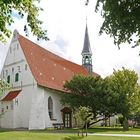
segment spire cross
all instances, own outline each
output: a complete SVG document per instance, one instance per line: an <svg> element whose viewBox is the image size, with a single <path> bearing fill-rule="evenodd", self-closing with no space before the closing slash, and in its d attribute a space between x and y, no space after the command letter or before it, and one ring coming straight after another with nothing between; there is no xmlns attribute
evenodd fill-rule
<svg viewBox="0 0 140 140"><path fill-rule="evenodd" d="M89 1L90 0L86 0L85 2L86 10L86 25L87 23L87 8Z"/></svg>
<svg viewBox="0 0 140 140"><path fill-rule="evenodd" d="M89 0L86 0L85 5L88 6Z"/></svg>

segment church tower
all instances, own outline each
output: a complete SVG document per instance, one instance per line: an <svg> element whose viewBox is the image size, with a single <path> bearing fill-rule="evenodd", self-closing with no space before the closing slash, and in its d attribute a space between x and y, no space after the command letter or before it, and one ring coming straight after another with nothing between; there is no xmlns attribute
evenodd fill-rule
<svg viewBox="0 0 140 140"><path fill-rule="evenodd" d="M83 49L81 54L82 56L82 66L86 68L89 74L92 74L92 53L90 45L89 37L88 32L87 23L86 26L85 33L84 42Z"/></svg>

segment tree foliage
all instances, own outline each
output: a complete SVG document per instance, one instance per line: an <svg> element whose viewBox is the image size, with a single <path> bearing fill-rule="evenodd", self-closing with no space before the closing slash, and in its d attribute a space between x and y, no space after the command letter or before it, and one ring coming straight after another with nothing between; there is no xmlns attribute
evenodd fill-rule
<svg viewBox="0 0 140 140"><path fill-rule="evenodd" d="M92 117L90 123L89 121L89 125L91 125L97 122L106 118L110 117L111 114L114 113L114 106L115 102L114 97L115 95L108 90L108 86L107 85L106 80L102 79L100 76L96 77L89 76L75 75L71 81L67 81L64 86L65 89L69 91L69 94L64 94L61 100L64 105L66 104L75 110L81 106L88 107L89 107L91 112L92 112ZM103 117L101 120L101 116Z"/></svg>
<svg viewBox="0 0 140 140"><path fill-rule="evenodd" d="M132 99L136 97L134 96L137 95L138 77L138 75L133 71L123 68L122 70L114 71L110 78L111 78L112 86L111 84L111 89L117 96L118 97L117 110L118 113L121 113L127 116L127 115L131 113L131 107L133 107L133 104Z"/></svg>
<svg viewBox="0 0 140 140"><path fill-rule="evenodd" d="M12 23L14 23L13 15L15 11L22 19L25 16L27 16L27 26L29 26L30 27L33 34L37 36L38 39L43 39L48 40L47 35L46 37L47 30L42 30L41 28L42 20L41 22L38 18L39 11L43 9L41 8L36 6L35 3L36 2L40 3L40 0L7 0L0 0L0 13L1 11L0 18L0 42L1 40L4 44L6 41L6 37L10 38L11 32L8 28ZM26 32L27 28L26 25L24 29Z"/></svg>
<svg viewBox="0 0 140 140"><path fill-rule="evenodd" d="M124 121L124 125L123 125L125 130L129 129L128 128L128 124L127 121L128 117L132 112L132 110L137 110L136 105L139 106L139 104L136 104L135 100L137 99L135 98L140 98L140 95L138 89L138 76L135 72L135 71L130 70L123 68L122 70L114 71L112 75L108 78L110 78L110 89L111 89L114 94L115 92L116 98L116 103L115 108L116 106L115 112L120 113L123 115Z"/></svg>
<svg viewBox="0 0 140 140"><path fill-rule="evenodd" d="M74 116L76 119L77 127L80 129L82 129L82 136L84 136L84 134L83 131L84 133L83 129L85 125L86 127L86 137L87 135L87 125L88 117L90 114L90 109L88 107L84 107L80 106L79 108L75 110L75 112ZM78 131L78 137L80 132L81 131Z"/></svg>
<svg viewBox="0 0 140 140"><path fill-rule="evenodd" d="M90 108L91 115L90 116L90 120L88 126L89 126L99 121L108 119L109 117L114 115L120 112L123 116L124 124L124 130L128 129L128 125L127 121L130 114L138 113L140 109L140 105L139 101L140 97L140 87L138 84L138 76L134 71L123 68L121 69L123 70L117 70L119 71L114 70L113 74L103 79L99 76L95 77L89 76L75 75L71 81L67 81L64 86L65 90L69 92L63 95L61 100L63 104L63 105L67 105L71 107L74 111L75 110L81 106Z"/></svg>
<svg viewBox="0 0 140 140"><path fill-rule="evenodd" d="M0 96L6 91L10 89L11 88L9 84L8 84L2 80L0 80Z"/></svg>
<svg viewBox="0 0 140 140"><path fill-rule="evenodd" d="M78 126L82 128L83 128L88 117L90 113L90 109L88 107L84 107L80 106L79 108L75 110L75 114L74 115L76 119L77 123Z"/></svg>
<svg viewBox="0 0 140 140"><path fill-rule="evenodd" d="M126 42L131 43L133 43L133 47L138 46L140 43L140 15L139 17L140 9L140 0L97 0L96 11L100 11L99 9L101 9L101 16L104 18L104 21L100 30L101 35L104 32L109 35L114 37L114 43L118 45L118 46L122 43ZM132 37L135 36L135 39ZM103 8L100 8L101 7Z"/></svg>

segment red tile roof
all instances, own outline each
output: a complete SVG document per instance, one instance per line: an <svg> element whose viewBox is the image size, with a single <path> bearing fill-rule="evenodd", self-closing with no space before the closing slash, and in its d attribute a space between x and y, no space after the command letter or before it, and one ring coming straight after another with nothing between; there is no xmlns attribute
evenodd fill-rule
<svg viewBox="0 0 140 140"><path fill-rule="evenodd" d="M2 99L0 100L3 101L10 101L17 97L17 96L21 91L22 90L19 90L15 91L11 91Z"/></svg>
<svg viewBox="0 0 140 140"><path fill-rule="evenodd" d="M86 75L88 74L87 70L83 67L79 65L69 61L54 54L36 44L32 42L24 37L20 35L19 34L18 39L25 56L30 68L33 75L38 84L45 87L58 90L63 91L63 86L66 80L70 80L73 76L75 74L82 74ZM93 73L94 77L95 76L99 74Z"/></svg>

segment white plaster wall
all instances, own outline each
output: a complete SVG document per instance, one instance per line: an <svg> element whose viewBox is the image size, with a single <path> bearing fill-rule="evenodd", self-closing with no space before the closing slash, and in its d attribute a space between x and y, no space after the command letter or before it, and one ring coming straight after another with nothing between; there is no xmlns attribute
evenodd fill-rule
<svg viewBox="0 0 140 140"><path fill-rule="evenodd" d="M22 50L18 41L13 41L15 42L11 43L4 65L3 70L2 68L1 76L3 80L7 81L7 76L10 75L10 82L11 86L15 87L14 88L24 85L35 84L35 81L32 75L30 70ZM19 81L17 82L15 82L15 74L18 73L19 73ZM27 64L27 70L25 70L26 66ZM12 50L10 54L10 47L11 49L12 47L11 51ZM14 71L11 70L14 69ZM17 48L18 45L18 50Z"/></svg>
<svg viewBox="0 0 140 140"><path fill-rule="evenodd" d="M45 107L44 105L45 111L45 126L46 128L51 127L53 127L53 125L51 124L56 123L61 123L63 122L61 113L61 109L63 108L61 104L60 103L61 93L57 92L58 91L53 91L46 89L45 90ZM48 98L51 97L53 102L53 120L50 120L49 114L48 111Z"/></svg>
<svg viewBox="0 0 140 140"><path fill-rule="evenodd" d="M34 95L35 87L33 86L26 86L28 87L23 87L21 92L20 93L16 98L15 100L14 98L14 128L20 128L20 127L24 128L28 128L29 126L29 117L31 109L32 95L33 93ZM18 103L16 102L18 99Z"/></svg>
<svg viewBox="0 0 140 140"><path fill-rule="evenodd" d="M116 115L111 117L109 117L111 118L107 120L107 126L110 126L108 125L113 126L116 124L116 120L117 116ZM96 123L92 126L102 126L100 125L106 121L100 121ZM101 118L102 118L102 117L101 116Z"/></svg>
<svg viewBox="0 0 140 140"><path fill-rule="evenodd" d="M2 113L1 118L1 127L4 128L13 128L13 110L11 109L11 105L12 101L8 101L1 103L1 110L3 107L4 111L3 113L1 112ZM7 108L8 105L8 110Z"/></svg>
<svg viewBox="0 0 140 140"><path fill-rule="evenodd" d="M12 90L17 90L21 89L22 90L18 96L12 101L14 101L14 110L12 110L9 114L9 112L3 115L3 118L1 118L1 127L17 128L20 127L29 127L29 119L31 107L32 99L32 94L35 92L36 88L35 88L37 84L30 70L26 60L24 54L16 37L15 35L15 38L12 39L4 65L3 70L2 68L1 76L3 80L7 81L7 76L10 75L10 85L12 86ZM17 82L15 82L15 74L18 73L19 73L19 81ZM8 120L12 120L12 122L7 125ZM18 99L18 104L15 103ZM6 102L4 102L2 103L6 105ZM2 107L3 106L0 106L0 110ZM14 71L11 70L14 69ZM27 68L27 70L25 69ZM27 64L27 67L26 66Z"/></svg>
<svg viewBox="0 0 140 140"><path fill-rule="evenodd" d="M36 89L34 93L33 92L32 100L31 109L29 123L29 130L36 129L45 129L45 117L44 102L44 89L40 87L40 88L37 86L36 85Z"/></svg>
<svg viewBox="0 0 140 140"><path fill-rule="evenodd" d="M110 124L111 126L115 126L117 121L116 121L118 117L116 114L115 116L111 117L110 118Z"/></svg>
<svg viewBox="0 0 140 140"><path fill-rule="evenodd" d="M57 92L52 91L47 89L45 89L42 87L38 86L36 90L36 91L32 97L32 104L30 117L29 124L29 128L30 130L35 129L43 129L51 127L53 127L52 123L60 123L64 122L62 120L61 112L62 106L60 103L60 98L61 94ZM53 120L50 120L49 114L48 111L48 98L50 97L50 95L53 101Z"/></svg>

